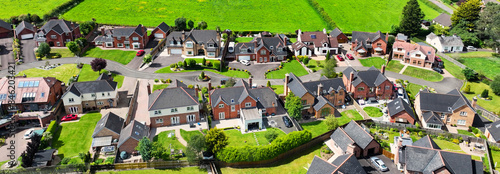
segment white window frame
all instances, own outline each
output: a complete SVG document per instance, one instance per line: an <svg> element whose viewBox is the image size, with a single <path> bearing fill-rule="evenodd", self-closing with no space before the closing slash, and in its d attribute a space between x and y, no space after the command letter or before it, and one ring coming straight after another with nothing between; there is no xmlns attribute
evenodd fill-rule
<svg viewBox="0 0 500 174"><path fill-rule="evenodd" d="M215 56L215 52L208 52L208 56Z"/></svg>
<svg viewBox="0 0 500 174"><path fill-rule="evenodd" d="M179 111L178 110L177 108L172 108L171 111L171 113L175 113Z"/></svg>
<svg viewBox="0 0 500 174"><path fill-rule="evenodd" d="M193 48L194 45L192 41L188 41L187 43L186 41L186 48Z"/></svg>
<svg viewBox="0 0 500 174"><path fill-rule="evenodd" d="M179 124L180 122L180 120L178 116L176 117L171 117L171 122L172 126L174 124Z"/></svg>
<svg viewBox="0 0 500 174"><path fill-rule="evenodd" d="M251 102L246 102L245 104L245 108L250 107L251 107Z"/></svg>
<svg viewBox="0 0 500 174"><path fill-rule="evenodd" d="M74 102L74 99L73 98L69 98L68 100L70 103Z"/></svg>
<svg viewBox="0 0 500 174"><path fill-rule="evenodd" d="M457 120L457 125L466 125L466 120ZM462 124L462 122L463 122L463 123Z"/></svg>
<svg viewBox="0 0 500 174"><path fill-rule="evenodd" d="M106 47L112 47L112 45L113 47L112 42L106 42Z"/></svg>
<svg viewBox="0 0 500 174"><path fill-rule="evenodd" d="M97 103L96 101L97 105L103 105L105 103L101 101L97 101Z"/></svg>
<svg viewBox="0 0 500 174"><path fill-rule="evenodd" d="M467 116L467 112L463 111L461 111L460 114L460 116Z"/></svg>
<svg viewBox="0 0 500 174"><path fill-rule="evenodd" d="M390 88L390 86L388 85L386 85L385 90L389 90Z"/></svg>
<svg viewBox="0 0 500 174"><path fill-rule="evenodd" d="M231 111L235 111L235 105L231 105Z"/></svg>
<svg viewBox="0 0 500 174"><path fill-rule="evenodd" d="M55 35L51 35L50 38L53 39L57 39L57 36Z"/></svg>
<svg viewBox="0 0 500 174"><path fill-rule="evenodd" d="M219 108L224 108L224 104L219 104Z"/></svg>
<svg viewBox="0 0 500 174"><path fill-rule="evenodd" d="M123 43L117 43L117 47L124 47Z"/></svg>
<svg viewBox="0 0 500 174"><path fill-rule="evenodd" d="M61 45L60 42L55 43L58 45L56 46L60 46Z"/></svg>
<svg viewBox="0 0 500 174"><path fill-rule="evenodd" d="M187 55L193 55L193 52L191 51L187 51Z"/></svg>
<svg viewBox="0 0 500 174"><path fill-rule="evenodd" d="M140 47L140 43L132 43L134 49L135 48L139 48Z"/></svg>
<svg viewBox="0 0 500 174"><path fill-rule="evenodd" d="M364 91L366 89L364 87L360 87L356 90L360 91Z"/></svg>
<svg viewBox="0 0 500 174"><path fill-rule="evenodd" d="M266 54L266 51L265 50L261 50L260 53L262 55Z"/></svg>
<svg viewBox="0 0 500 174"><path fill-rule="evenodd" d="M187 109L189 111L194 110L194 107L192 106L188 106Z"/></svg>
<svg viewBox="0 0 500 174"><path fill-rule="evenodd" d="M187 115L186 118L187 122L195 122L196 120L196 115Z"/></svg>
<svg viewBox="0 0 500 174"><path fill-rule="evenodd" d="M219 112L219 119L225 119L225 112Z"/></svg>
<svg viewBox="0 0 500 174"><path fill-rule="evenodd" d="M160 115L161 114L161 110L157 110L155 111L154 112L155 115Z"/></svg>
<svg viewBox="0 0 500 174"><path fill-rule="evenodd" d="M159 118L154 120L156 121L154 122L159 123L163 123L163 119L161 118Z"/></svg>
<svg viewBox="0 0 500 174"><path fill-rule="evenodd" d="M139 41L139 37L133 37L132 40L135 41Z"/></svg>

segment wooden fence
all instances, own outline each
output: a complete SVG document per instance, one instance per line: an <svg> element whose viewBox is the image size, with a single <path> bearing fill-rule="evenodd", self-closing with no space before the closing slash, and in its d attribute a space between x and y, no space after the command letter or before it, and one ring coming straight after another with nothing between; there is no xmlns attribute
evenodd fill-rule
<svg viewBox="0 0 500 174"><path fill-rule="evenodd" d="M166 42L166 38L162 39L161 39L159 43L158 43L156 47L155 47L151 50L150 55L151 55L153 60L157 57L157 54L161 52L165 47Z"/></svg>
<svg viewBox="0 0 500 174"><path fill-rule="evenodd" d="M117 170L127 170L132 169L151 168L174 168L190 166L188 161L156 161L154 162L150 162L130 163L119 163L114 165L114 169Z"/></svg>
<svg viewBox="0 0 500 174"><path fill-rule="evenodd" d="M125 126L129 124L135 117L135 115L137 108L137 103L139 88L140 84L139 80L136 80L134 91L134 92L130 101L129 105L129 109L127 113L125 122Z"/></svg>
<svg viewBox="0 0 500 174"><path fill-rule="evenodd" d="M395 155L388 151L382 148L380 148L382 152L381 153L388 158L392 160L392 158L393 160Z"/></svg>
<svg viewBox="0 0 500 174"><path fill-rule="evenodd" d="M348 96L350 97L353 104L358 112L362 115L364 119L370 119L372 118L368 116L368 115L357 102L350 94Z"/></svg>

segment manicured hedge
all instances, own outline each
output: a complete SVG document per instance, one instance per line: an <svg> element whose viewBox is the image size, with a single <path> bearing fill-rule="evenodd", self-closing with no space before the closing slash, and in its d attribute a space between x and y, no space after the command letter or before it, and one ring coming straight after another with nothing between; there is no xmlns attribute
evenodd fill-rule
<svg viewBox="0 0 500 174"><path fill-rule="evenodd" d="M54 136L57 130L58 126L59 126L55 120L53 120L49 125L46 130L46 132L50 132L52 135L53 136ZM45 136L44 135L41 139L41 145L40 145L43 150L48 144L49 143L43 140L45 140Z"/></svg>
<svg viewBox="0 0 500 174"><path fill-rule="evenodd" d="M233 146L227 147L220 152L217 153L217 158L222 161L230 163L233 162L254 161L258 161L270 159L274 158L279 155L303 144L309 142L312 138L312 133L307 130L302 131L296 131L290 133L285 136L279 137L273 141L271 144L259 146Z"/></svg>

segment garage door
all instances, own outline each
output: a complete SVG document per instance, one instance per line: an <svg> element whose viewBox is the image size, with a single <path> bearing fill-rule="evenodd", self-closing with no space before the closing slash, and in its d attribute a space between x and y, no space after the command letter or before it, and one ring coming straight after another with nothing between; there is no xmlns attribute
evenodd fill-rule
<svg viewBox="0 0 500 174"><path fill-rule="evenodd" d="M33 34L23 34L22 36L21 34L21 39L29 39L33 38Z"/></svg>
<svg viewBox="0 0 500 174"><path fill-rule="evenodd" d="M246 60L250 61L250 56L238 56L238 60L241 61L242 60Z"/></svg>
<svg viewBox="0 0 500 174"><path fill-rule="evenodd" d="M170 54L182 54L182 49L171 49Z"/></svg>
<svg viewBox="0 0 500 174"><path fill-rule="evenodd" d="M157 38L163 38L163 34L159 33L160 34L154 34L154 37Z"/></svg>

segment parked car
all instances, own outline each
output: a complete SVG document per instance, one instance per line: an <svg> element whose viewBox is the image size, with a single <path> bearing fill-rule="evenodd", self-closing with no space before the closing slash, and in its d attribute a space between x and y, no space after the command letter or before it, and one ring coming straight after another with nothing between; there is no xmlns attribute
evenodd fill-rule
<svg viewBox="0 0 500 174"><path fill-rule="evenodd" d="M235 43L234 42L230 42L228 47L228 51L229 53L233 53L234 51L234 47Z"/></svg>
<svg viewBox="0 0 500 174"><path fill-rule="evenodd" d="M65 116L61 119L61 123L62 121L66 121L77 120L78 116L77 118L77 115L73 114L69 114Z"/></svg>
<svg viewBox="0 0 500 174"><path fill-rule="evenodd" d="M285 124L285 126L289 128L289 127L293 127L293 123L292 125L291 121L287 116L283 116L282 118Z"/></svg>
<svg viewBox="0 0 500 174"><path fill-rule="evenodd" d="M24 135L24 139L28 139L32 138L32 137L34 134L34 129L30 129L26 131Z"/></svg>
<svg viewBox="0 0 500 174"><path fill-rule="evenodd" d="M250 64L251 63L247 60L240 60L240 63L244 65L249 66Z"/></svg>
<svg viewBox="0 0 500 174"><path fill-rule="evenodd" d="M384 172L384 171L388 171L388 169L383 161L377 157L371 157L370 159L373 164L379 169Z"/></svg>
<svg viewBox="0 0 500 174"><path fill-rule="evenodd" d="M433 70L441 74L443 74L443 70L439 68L433 68Z"/></svg>
<svg viewBox="0 0 500 174"><path fill-rule="evenodd" d="M139 50L136 54L136 56L141 56L146 52L143 50Z"/></svg>
<svg viewBox="0 0 500 174"><path fill-rule="evenodd" d="M478 49L473 46L467 46L467 51L478 51L476 50Z"/></svg>
<svg viewBox="0 0 500 174"><path fill-rule="evenodd" d="M346 54L346 57L350 60L354 60L354 57L350 54Z"/></svg>
<svg viewBox="0 0 500 174"><path fill-rule="evenodd" d="M344 58L340 55L338 55L336 56L339 61L344 61Z"/></svg>

